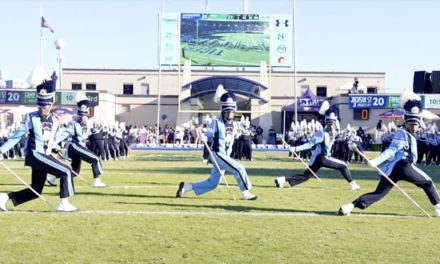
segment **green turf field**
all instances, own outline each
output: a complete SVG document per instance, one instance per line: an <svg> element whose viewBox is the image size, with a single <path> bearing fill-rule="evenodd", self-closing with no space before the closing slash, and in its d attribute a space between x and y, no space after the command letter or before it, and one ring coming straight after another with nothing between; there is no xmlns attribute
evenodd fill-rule
<svg viewBox="0 0 440 264"><path fill-rule="evenodd" d="M440 258L440 243L438 237L440 226L440 219L426 217L395 189L386 198L364 211L356 210L348 217L337 216L336 212L341 204L349 202L365 192L373 190L377 183L376 174L364 164L349 164L352 174L361 187L361 191L348 191L348 185L337 172L323 169L317 173L330 188L325 190L317 180L311 180L295 188L276 189L273 183L274 177L303 171L303 164L286 158L288 153L255 153L255 162L242 162L247 168L254 186L252 192L260 196L257 201L233 200L224 185L205 195L198 197L191 193L184 198L174 198L179 181L199 181L209 176L210 166L202 163L199 152L139 152L127 159L104 163L105 174L102 179L111 187L103 189L95 189L76 178L77 195L69 200L81 210L75 213L54 213L42 200L36 200L15 208L9 203L10 212L0 213L0 263L7 263L438 263ZM423 191L402 181L401 186L423 207L430 213L434 211ZM18 190L22 188L18 181L5 170L0 169L0 192ZM3 162L28 181L30 170L23 167L22 160L8 160ZM58 187L46 187L42 193L54 206L58 201ZM439 184L440 167L436 166L420 166ZM239 198L239 191L232 176L228 173L227 178L235 196ZM82 176L91 183L92 177L90 166L83 165Z"/></svg>

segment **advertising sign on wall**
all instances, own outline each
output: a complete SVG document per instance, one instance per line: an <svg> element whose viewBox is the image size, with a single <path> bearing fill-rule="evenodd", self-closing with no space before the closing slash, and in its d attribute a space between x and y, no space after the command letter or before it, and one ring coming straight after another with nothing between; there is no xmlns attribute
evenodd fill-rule
<svg viewBox="0 0 440 264"><path fill-rule="evenodd" d="M10 89L6 90L0 90L0 104L30 105L35 105L37 101L36 95L36 91L27 91L21 90ZM55 104L68 105L76 105L76 91L61 91L56 93L55 98ZM90 99L91 106L95 106L99 105L99 92L85 92L86 96Z"/></svg>

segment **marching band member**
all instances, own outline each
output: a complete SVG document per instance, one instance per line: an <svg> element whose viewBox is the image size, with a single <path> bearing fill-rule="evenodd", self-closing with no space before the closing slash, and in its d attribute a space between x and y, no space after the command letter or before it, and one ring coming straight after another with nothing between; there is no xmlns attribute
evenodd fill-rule
<svg viewBox="0 0 440 264"><path fill-rule="evenodd" d="M56 85L54 81L45 81L37 87L37 99L38 111L27 114L25 119L18 130L0 147L0 152L5 153L11 148L23 137L27 135L28 137L25 148L25 165L31 167L32 180L31 187L37 192L41 194L45 183L47 174L53 175L60 179L60 200L56 209L63 212L70 212L78 210L67 199L74 195L74 187L70 168L51 155L52 147L56 133L58 129L58 119L51 115L50 111L54 103ZM39 197L28 188L27 188L22 190L14 192L0 194L0 210L7 211L7 201L12 200L14 207Z"/></svg>
<svg viewBox="0 0 440 264"><path fill-rule="evenodd" d="M189 191L193 190L197 195L201 195L214 189L219 185L222 176L226 170L233 173L240 189L242 191L240 199L245 200L256 200L257 196L250 193L252 186L246 170L243 165L231 158L230 154L232 150L232 146L238 129L238 125L234 120L234 115L236 111L236 106L235 95L225 90L222 85L218 86L214 100L217 102L221 100L221 117L213 120L208 127L207 134L203 140L212 142L212 154L209 158L215 160L219 167L213 166L210 177L203 181L196 183L187 183L181 182L177 192L176 197L183 197Z"/></svg>
<svg viewBox="0 0 440 264"><path fill-rule="evenodd" d="M417 159L417 145L415 135L420 127L421 119L422 103L420 97L408 89L402 96L402 100L401 104L406 111L404 116L405 122L405 127L397 130L389 147L377 157L369 161L370 167L376 167L382 164L382 171L395 183L402 180L415 184L418 187L423 189L434 207L436 216L440 216L440 199L432 179L424 172L415 166ZM375 191L362 195L352 202L341 206L339 210L339 215L349 215L354 208L365 209L384 198L393 187L393 184L385 177L381 177Z"/></svg>
<svg viewBox="0 0 440 264"><path fill-rule="evenodd" d="M360 189L359 185L354 181L346 164L340 160L330 157L330 151L334 142L334 134L336 129L337 117L334 110L330 108L328 101L324 101L319 111L321 115L325 115L325 122L326 126L325 129L316 131L313 138L306 143L298 146L290 147L290 151L297 152L314 148L312 156L309 162L309 167L313 172L317 172L320 168L324 167L338 170L349 183L350 190L356 190ZM278 188L282 188L285 182L287 181L291 187L302 183L309 180L312 175L308 168L306 169L303 174L299 174L291 176L282 176L275 179L275 184Z"/></svg>
<svg viewBox="0 0 440 264"><path fill-rule="evenodd" d="M77 112L77 116L73 118L73 120L68 123L67 128L60 136L55 139L55 143L53 147L55 151L59 151L60 147L58 144L67 138L69 141L67 148L68 157L72 160L71 163L72 169L78 174L80 173L82 160L91 164L94 178L93 187L99 188L108 186L99 178L103 171L99 157L89 150L86 145L87 134L89 130L88 123L88 117L90 101L83 92L79 91L77 94L76 99L78 108Z"/></svg>

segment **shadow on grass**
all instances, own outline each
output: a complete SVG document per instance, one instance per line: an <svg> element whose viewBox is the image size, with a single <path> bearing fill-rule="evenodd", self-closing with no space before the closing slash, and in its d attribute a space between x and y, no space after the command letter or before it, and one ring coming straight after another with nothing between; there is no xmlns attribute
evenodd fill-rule
<svg viewBox="0 0 440 264"><path fill-rule="evenodd" d="M111 168L110 171L123 175L127 175L128 180L132 172L138 176L147 177L154 176L167 177L172 176L185 177L185 175L202 176L209 177L211 170L211 166L204 166L202 167L171 167L163 168L151 167L129 168L131 169L123 168ZM297 168L296 166L291 169L281 168L283 169L275 168L248 168L247 171L250 177L250 179L264 177L265 178L274 178L281 176L286 176L304 173L305 169L304 167ZM380 177L376 171L364 165L356 165L349 168L354 179L357 180L367 180L378 181ZM322 168L317 173L318 177L324 180L327 179L339 179L344 180L340 172L332 169ZM440 182L440 166L423 166L424 165L417 167L426 172L427 172L436 183ZM226 172L225 176L233 177L232 173ZM156 183L150 182L149 184L158 184ZM267 186L259 186L263 188ZM6 185L13 185L11 184L3 184Z"/></svg>
<svg viewBox="0 0 440 264"><path fill-rule="evenodd" d="M177 175L188 174L195 174L210 175L211 167L205 167L201 168L195 167L184 168L180 167L174 168L167 167L167 168L142 167L142 168L135 169L119 168L111 168L111 171L117 172L119 171L124 173L127 174L135 172L137 173L142 172L149 176L153 176L151 174L157 173L164 174L164 173L169 174L173 174L173 173Z"/></svg>
<svg viewBox="0 0 440 264"><path fill-rule="evenodd" d="M169 183L148 181L126 181L116 184L114 184L119 186L122 185L131 185L129 184L138 185L146 185L159 186L157 187L164 186L175 186L177 191L177 187L178 188L180 182L174 182ZM114 186L112 185L108 186L110 187ZM122 189L122 186L121 187Z"/></svg>
<svg viewBox="0 0 440 264"><path fill-rule="evenodd" d="M111 171L118 172L129 175L131 173L135 173L139 174L144 173L145 176L157 176L162 174L167 176L172 175L178 176L191 175L200 175L209 177L211 170L211 166L207 166L205 167L175 167L159 168L149 167L133 169L121 168L112 168ZM295 168L290 169L282 168L284 169L274 168L247 168L246 170L251 179L255 177L274 178L281 176L289 176L299 174L303 174L307 169L303 167L299 168ZM378 181L380 177L376 171L366 166L357 166L353 168L349 167L352 175L355 180L369 180ZM335 169L321 168L316 174L322 179L344 179L341 173ZM429 175L433 178L434 182L438 182L440 178L435 175L440 175L440 167L435 169L431 167L429 169L425 166L420 166L419 168L425 171L429 171ZM225 176L232 176L232 174L226 171Z"/></svg>
<svg viewBox="0 0 440 264"><path fill-rule="evenodd" d="M79 191L75 194L79 196L84 195L94 196L105 197L110 196L118 197L139 198L146 198L165 199L163 198L170 199L176 199L175 193L177 193L174 191L168 195L163 195L147 194L149 193L143 194L135 194L119 193L115 193L103 192L105 193L97 192L89 192ZM205 198L205 200L216 200L218 201L223 199L213 198ZM195 197L185 197L185 199L193 199L195 200L199 198ZM226 202L229 199L225 199ZM176 190L177 192L177 187ZM58 194L53 194L56 195Z"/></svg>
<svg viewBox="0 0 440 264"><path fill-rule="evenodd" d="M281 189L279 190L285 189L289 189L293 190L297 189L297 186L302 189L326 190L328 189L322 186L310 186L306 184L308 183L303 183L299 185L292 187L290 187L288 183L286 184L285 184L283 188L279 188L274 185L276 184L270 185L252 184L253 188L258 188L277 189ZM237 184L233 184L229 183L229 186L238 186ZM327 187L330 189L339 189L337 188L333 188L330 186ZM312 179L312 181L317 181L314 179Z"/></svg>
<svg viewBox="0 0 440 264"><path fill-rule="evenodd" d="M237 205L195 205L167 203L141 203L117 202L118 204L137 205L167 206L177 208L196 208L219 209L240 213L252 212L256 213L260 213L287 214L310 214L326 216L335 216L343 218L345 217L338 214L338 210L332 211L324 211L308 210L280 208L267 208L247 206ZM368 217L417 217L426 218L426 215L408 215L396 213L392 213L370 212L361 210L361 211L351 213L354 216L360 216L364 215ZM183 199L195 199L193 198L201 199L196 197L189 197ZM206 210L201 212L207 212Z"/></svg>
<svg viewBox="0 0 440 264"><path fill-rule="evenodd" d="M167 198L174 198L175 196L174 192L173 195L159 195L139 194L133 194L119 193L99 192L89 192L79 191L75 194L79 196L84 195L95 196L104 197L109 196L120 197L139 198L162 198L160 199Z"/></svg>
<svg viewBox="0 0 440 264"><path fill-rule="evenodd" d="M189 175L203 175L209 178L211 171L211 167L202 167L196 168L192 167L188 168L177 167L171 168L140 168L136 169L116 168L112 168L111 171L118 173L118 172L129 175L131 173L144 173L145 176L158 176L159 174L180 176ZM254 177L269 177L274 178L281 176L289 176L299 174L303 174L306 170L303 168L282 169L276 168L248 168L247 172L251 179ZM351 170L354 179L366 179L377 180L378 178L377 173L367 168L366 170ZM343 179L342 174L337 170L323 168L316 173L322 179ZM230 173L226 172L225 176L234 176Z"/></svg>
<svg viewBox="0 0 440 264"><path fill-rule="evenodd" d="M279 214L286 213L302 213L307 214L330 215L332 216L337 215L337 211L312 211L294 209L276 208L266 208L249 206L235 205L195 205L167 203L147 203L149 202L144 203L120 202L116 202L120 204L142 205L163 206L179 208L198 208L217 209L221 209L226 211L239 212L260 212L281 213ZM247 201L251 203L253 201ZM187 198L183 198L186 200Z"/></svg>

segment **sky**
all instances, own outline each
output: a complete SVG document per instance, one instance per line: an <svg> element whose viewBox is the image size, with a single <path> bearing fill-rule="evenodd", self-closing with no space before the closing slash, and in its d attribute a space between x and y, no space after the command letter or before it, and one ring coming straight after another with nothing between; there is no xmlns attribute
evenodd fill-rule
<svg viewBox="0 0 440 264"><path fill-rule="evenodd" d="M42 39L43 59L41 63L49 76L54 70L58 71L58 59L59 52L53 43L58 39L65 39L66 45L62 50L62 68L136 69L158 69L158 15L162 7L165 12L204 13L206 1L209 13L243 13L243 0L163 0L163 7L160 0L0 0L1 19L0 28L0 70L7 75L7 80L26 80L34 67L40 63L40 40ZM294 13L292 0L248 0L248 13L269 14L295 14L296 71L375 72L386 72L386 92L399 92L412 87L414 71L424 70L429 71L440 70L440 19L438 15L440 8L440 1L434 0L296 0ZM56 33L52 33L47 29L43 29L43 38L40 37L40 8L41 4L43 16Z"/></svg>

